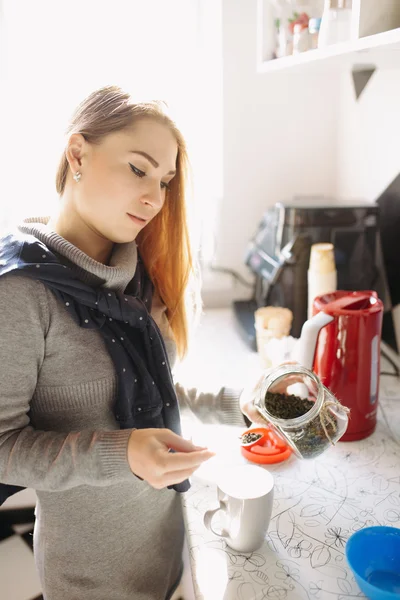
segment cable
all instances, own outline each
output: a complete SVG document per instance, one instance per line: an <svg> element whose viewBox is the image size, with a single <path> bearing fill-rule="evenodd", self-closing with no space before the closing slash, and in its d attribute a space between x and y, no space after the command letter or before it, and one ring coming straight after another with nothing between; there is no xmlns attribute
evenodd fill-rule
<svg viewBox="0 0 400 600"><path fill-rule="evenodd" d="M210 268L211 270L216 272L220 272L229 274L232 276L243 285L246 287L254 289L254 284L246 281L240 274L233 270L228 268L213 266L211 263Z"/></svg>
<svg viewBox="0 0 400 600"><path fill-rule="evenodd" d="M393 367L395 371L395 373L392 373L393 375L400 376L400 371L397 365L392 359L382 346L381 347L381 352L384 357ZM388 373L380 373L383 374L390 374Z"/></svg>

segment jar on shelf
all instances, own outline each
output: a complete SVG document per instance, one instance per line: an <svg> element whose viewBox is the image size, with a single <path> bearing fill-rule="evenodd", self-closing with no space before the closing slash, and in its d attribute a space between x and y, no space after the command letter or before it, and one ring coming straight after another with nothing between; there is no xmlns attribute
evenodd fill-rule
<svg viewBox="0 0 400 600"><path fill-rule="evenodd" d="M318 42L319 34L321 23L321 18L311 18L309 22L309 43L310 49L317 49L318 47Z"/></svg>
<svg viewBox="0 0 400 600"><path fill-rule="evenodd" d="M324 10L322 18L318 40L318 48L324 48L333 44L351 41L352 8L350 0L325 0Z"/></svg>
<svg viewBox="0 0 400 600"><path fill-rule="evenodd" d="M297 364L286 364L274 369L267 373L255 399L254 403L261 416L277 430L298 457L304 459L315 458L337 442L345 432L348 424L348 409L340 404L333 394L325 387L313 372Z"/></svg>
<svg viewBox="0 0 400 600"><path fill-rule="evenodd" d="M306 51L310 49L309 41L309 37L308 24L302 23L298 23L294 25L293 32L293 54L297 54Z"/></svg>

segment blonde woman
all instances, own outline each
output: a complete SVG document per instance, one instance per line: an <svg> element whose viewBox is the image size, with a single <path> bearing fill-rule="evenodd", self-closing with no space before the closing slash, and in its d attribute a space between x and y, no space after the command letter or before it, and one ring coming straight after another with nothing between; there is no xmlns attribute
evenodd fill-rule
<svg viewBox="0 0 400 600"><path fill-rule="evenodd" d="M204 420L245 424L239 405L239 392L223 388L215 395L185 389L172 381L171 369L177 353L181 358L187 349L188 319L185 309L186 290L193 268L185 214L186 149L182 136L160 103L135 104L122 89L112 86L96 90L77 107L68 130L68 140L55 178L59 202L51 216L28 218L0 241L0 395L0 502L23 487L35 488L37 495L34 552L45 600L161 600L170 598L181 577L183 532L180 494L189 488L188 477L213 454L208 449L196 447L181 436L179 408L192 410Z"/></svg>

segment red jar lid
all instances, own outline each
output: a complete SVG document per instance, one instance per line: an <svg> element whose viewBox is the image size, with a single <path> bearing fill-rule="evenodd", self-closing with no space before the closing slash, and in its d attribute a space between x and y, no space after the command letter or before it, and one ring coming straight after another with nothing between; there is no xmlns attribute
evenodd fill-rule
<svg viewBox="0 0 400 600"><path fill-rule="evenodd" d="M263 427L249 429L242 434L242 438L247 434L252 433L262 435L259 439L249 444L241 444L241 454L248 460L260 464L271 464L281 462L289 458L292 452L290 448L280 436L276 432L272 427L267 426Z"/></svg>

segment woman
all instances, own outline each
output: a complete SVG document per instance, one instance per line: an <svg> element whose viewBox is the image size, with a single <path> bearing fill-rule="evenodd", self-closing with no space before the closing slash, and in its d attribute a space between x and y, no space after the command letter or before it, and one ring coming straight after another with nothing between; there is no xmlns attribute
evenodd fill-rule
<svg viewBox="0 0 400 600"><path fill-rule="evenodd" d="M177 353L182 357L186 351L188 328L184 293L193 270L185 216L186 149L181 135L159 103L135 104L120 88L109 86L93 93L78 106L68 130L68 141L57 172L56 186L60 201L52 216L28 218L0 244L0 327L2 342L0 349L0 482L17 488L2 486L6 496L23 487L35 488L38 497L34 538L35 558L46 600L145 600L170 598L181 577L183 531L180 492L188 489L188 477L213 454L180 437L177 396L181 410L193 410L203 420L245 424L239 405L239 392L224 388L217 394L202 394L172 384L170 368Z"/></svg>

